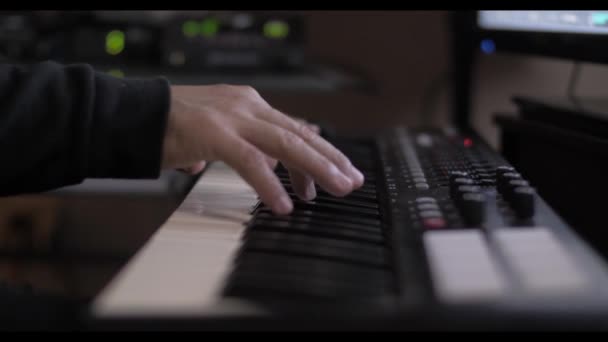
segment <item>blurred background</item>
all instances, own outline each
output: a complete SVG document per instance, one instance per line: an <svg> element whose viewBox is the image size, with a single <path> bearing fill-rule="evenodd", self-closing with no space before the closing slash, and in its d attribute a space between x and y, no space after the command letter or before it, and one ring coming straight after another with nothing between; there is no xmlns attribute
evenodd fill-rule
<svg viewBox="0 0 608 342"><path fill-rule="evenodd" d="M40 11L36 12L0 12L0 57L4 63L33 63L44 60L54 60L65 63L89 63L102 72L118 77L147 77L162 75L175 84L246 84L254 86L269 103L288 114L327 124L343 134L364 135L381 133L384 128L400 125L449 125L451 76L449 11L339 11L263 12L149 11L115 11L71 12ZM178 172L166 172L159 180L141 181L115 180L87 180L84 184L34 196L3 199L0 230L0 274L19 283L32 283L32 279L46 279L46 284L55 291L75 291L85 296L95 292L141 246L169 215L192 183L192 178ZM472 112L473 124L492 145L499 149L499 133L492 120L493 114L514 112L511 96L521 93L544 96L565 94L573 63L559 60L511 55L494 55L491 50L480 50L480 62L474 74ZM608 93L604 84L608 71L604 66L584 65L577 91L592 96ZM35 255L54 256L58 268L44 268L48 263ZM15 268L16 257L22 257L20 266Z"/></svg>

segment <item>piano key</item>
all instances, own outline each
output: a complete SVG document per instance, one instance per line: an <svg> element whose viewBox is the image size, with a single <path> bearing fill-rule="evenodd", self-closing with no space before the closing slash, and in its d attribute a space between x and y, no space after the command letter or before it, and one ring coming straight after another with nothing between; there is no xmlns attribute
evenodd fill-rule
<svg viewBox="0 0 608 342"><path fill-rule="evenodd" d="M376 225L369 225L359 222L351 222L338 219L334 217L327 218L295 215L287 216L279 216L266 212L260 212L256 214L255 219L249 221L252 223L259 219L275 222L295 223L315 225L328 226L340 229L345 229L379 236L383 236L382 228L379 223Z"/></svg>
<svg viewBox="0 0 608 342"><path fill-rule="evenodd" d="M336 197L323 191L317 191L317 198L324 198L340 200L343 199L348 200L359 201L367 203L378 203L377 193L372 194L368 193L361 193L353 192L348 195L344 197ZM292 187L289 183L289 185L285 185L285 188L288 193L295 195Z"/></svg>
<svg viewBox="0 0 608 342"><path fill-rule="evenodd" d="M358 195L362 194L363 195L375 195L377 192L375 184L371 184L367 182L360 188L354 190L351 194ZM279 179L284 188L288 191L294 192L292 187L291 180L286 176L282 177L279 177ZM325 191L317 185L317 192L323 191L325 193Z"/></svg>
<svg viewBox="0 0 608 342"><path fill-rule="evenodd" d="M387 270L367 267L362 265L352 265L326 260L313 259L295 256L285 256L278 258L271 254L253 252L249 252L246 258L242 258L236 265L236 271L241 270L248 269L253 272L258 272L262 274L282 273L287 274L295 274L326 279L330 279L336 282L348 283L353 286L374 287L382 287L388 289L394 286L392 273L388 272Z"/></svg>
<svg viewBox="0 0 608 342"><path fill-rule="evenodd" d="M254 232L248 231L247 238L243 245L244 250L255 250L271 252L279 254L283 254L307 256L324 259L324 258L349 262L365 264L380 267L387 267L386 253L385 249L364 244L326 238L311 238L304 236L298 236L278 233L276 232Z"/></svg>
<svg viewBox="0 0 608 342"><path fill-rule="evenodd" d="M336 272L340 268L327 269L323 272L310 273L311 268L306 269L301 267L276 267L276 265L265 267L254 263L238 265L233 273L231 274L227 288L231 285L239 281L235 279L242 274L256 275L259 282L263 282L274 281L275 276L281 276L283 279L295 281L291 287L301 287L305 288L310 287L307 282L312 280L323 285L328 285L334 287L338 286L344 290L354 290L358 293L372 293L383 294L394 292L393 283L389 277L373 278L369 272L358 272L348 275L348 272L338 277ZM255 259L258 255L250 254L247 256ZM273 262L270 260L264 260L264 262ZM322 263L327 263L331 261L325 261ZM344 266L350 266L346 264L341 264Z"/></svg>
<svg viewBox="0 0 608 342"><path fill-rule="evenodd" d="M312 225L319 221L326 222L324 229L351 230L361 234L383 236L383 225L377 211L371 216L359 216L351 210L336 210L330 207L315 205L296 207L292 214L286 217L275 216L263 205L253 212L250 210L260 201L254 190L231 168L222 163L214 162L197 182L179 207L155 234L95 299L92 309L95 317L142 315L146 316L212 312L223 302L223 291L241 262L248 260L246 256L265 253L269 258L279 260L299 257L303 260L366 270L366 279L382 288L383 281L371 270L388 271L390 266L387 248L361 241L342 240L325 237L305 240L309 236L261 235L257 234L249 241L245 223L254 221L256 216L265 217L272 222L286 222L290 220ZM353 162L370 178L362 189L356 190L344 199L369 203L377 202L377 189L374 181L375 167L371 153L363 162ZM303 261L290 270L288 263L268 266L269 270L287 267L289 276L294 272L309 272L320 275L327 271L316 270L314 263L307 267ZM351 283L349 289L357 286L368 291L352 298L373 294L370 287L366 290L362 284ZM330 293L331 299L348 290L340 291L317 291L321 295ZM350 278L349 271L335 271L335 278ZM276 293L290 282L277 283L269 293ZM288 173L279 165L276 173L288 181ZM254 260L240 265L252 270ZM318 195L334 198L319 188ZM248 310L256 310L257 306L248 304Z"/></svg>
<svg viewBox="0 0 608 342"><path fill-rule="evenodd" d="M226 278L231 272L230 268L241 244L241 238L245 229L243 222L250 219L249 210L257 201L256 193L234 170L223 163L213 162L189 192L183 202L159 229L94 299L91 308L91 314L95 317L102 318L107 317L152 316L156 315L167 316L192 312L202 313L213 308L221 297Z"/></svg>
<svg viewBox="0 0 608 342"><path fill-rule="evenodd" d="M350 229L363 231L371 233L376 233L381 234L381 228L382 226L380 220L374 219L353 218L349 216L335 215L306 211L294 211L290 216L281 216L275 215L267 208L263 208L256 213L256 217L272 219L278 221L309 223L330 224Z"/></svg>
<svg viewBox="0 0 608 342"><path fill-rule="evenodd" d="M378 219L380 214L378 210L363 208L357 208L346 206L329 204L327 203L310 203L302 201L296 201L293 203L294 211L301 212L309 211L313 214L318 212L327 213L333 215L343 215L367 218ZM263 203L259 203L254 209L252 213L260 211L270 211L272 210Z"/></svg>
<svg viewBox="0 0 608 342"><path fill-rule="evenodd" d="M355 230L344 229L344 228L321 224L317 225L306 223L285 222L269 221L257 219L248 229L255 230L283 231L314 236L326 236L331 238L351 240L376 244L381 245L384 243L384 239L381 235L375 234L369 234Z"/></svg>
<svg viewBox="0 0 608 342"><path fill-rule="evenodd" d="M294 202L294 209L312 210L319 211L334 213L340 213L338 212L346 213L357 216L364 217L379 218L380 214L378 210L373 209L361 208L355 208L347 206L342 205L338 205L326 203L317 203L313 204L301 201L296 201L298 202Z"/></svg>
<svg viewBox="0 0 608 342"><path fill-rule="evenodd" d="M344 206L359 207L373 209L378 209L379 207L377 203L369 203L350 199L346 198L340 198L321 195L310 201L304 201L305 203L314 204L332 204ZM292 200L301 200L295 195L291 195Z"/></svg>

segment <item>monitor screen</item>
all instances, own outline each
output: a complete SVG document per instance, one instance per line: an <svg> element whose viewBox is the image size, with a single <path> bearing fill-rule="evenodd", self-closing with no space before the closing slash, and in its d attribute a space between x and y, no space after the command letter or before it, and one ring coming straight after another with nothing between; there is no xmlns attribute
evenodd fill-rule
<svg viewBox="0 0 608 342"><path fill-rule="evenodd" d="M608 11L480 11L478 18L478 23L481 28L486 29L537 32L574 33L585 34L595 34L604 35L608 34Z"/></svg>
<svg viewBox="0 0 608 342"><path fill-rule="evenodd" d="M481 51L486 53L503 52L512 52L561 58L576 61L584 61L608 64L608 11L593 10L585 11L477 11L474 20L474 26L475 36L481 47Z"/></svg>

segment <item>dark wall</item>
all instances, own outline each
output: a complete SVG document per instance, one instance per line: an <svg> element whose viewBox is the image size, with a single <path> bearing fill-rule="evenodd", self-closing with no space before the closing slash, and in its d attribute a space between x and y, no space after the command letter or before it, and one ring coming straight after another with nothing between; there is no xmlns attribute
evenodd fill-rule
<svg viewBox="0 0 608 342"><path fill-rule="evenodd" d="M308 51L311 58L338 61L365 71L375 82L378 88L377 94L365 94L354 92L343 92L335 94L262 94L275 106L291 114L317 120L321 119L329 122L346 132L367 132L400 122L414 124L421 121L420 113L423 93L434 79L445 70L448 62L448 35L445 11L315 11L307 13L309 22ZM444 97L437 97L441 104L436 112L445 111Z"/></svg>

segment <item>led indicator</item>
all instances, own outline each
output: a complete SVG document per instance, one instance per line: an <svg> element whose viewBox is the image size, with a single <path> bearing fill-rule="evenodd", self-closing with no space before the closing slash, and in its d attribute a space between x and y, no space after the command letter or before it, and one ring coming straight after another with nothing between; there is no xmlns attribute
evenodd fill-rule
<svg viewBox="0 0 608 342"><path fill-rule="evenodd" d="M481 41L480 49L486 54L491 54L495 52L496 51L496 47L494 41L490 39L485 39Z"/></svg>
<svg viewBox="0 0 608 342"><path fill-rule="evenodd" d="M106 52L111 55L117 55L121 53L124 49L125 45L125 35L123 31L117 30L113 30L108 33L106 37L106 42L105 44Z"/></svg>
<svg viewBox="0 0 608 342"><path fill-rule="evenodd" d="M463 142L464 147L470 148L473 144L473 142L471 138L465 138Z"/></svg>
<svg viewBox="0 0 608 342"><path fill-rule="evenodd" d="M211 37L216 35L219 29L219 21L216 19L212 18L208 18L208 19L203 20L200 25L200 32L203 36L207 37Z"/></svg>
<svg viewBox="0 0 608 342"><path fill-rule="evenodd" d="M267 37L273 39L281 39L286 37L289 33L289 27L287 23L283 21L273 20L266 23L263 28L264 34Z"/></svg>
<svg viewBox="0 0 608 342"><path fill-rule="evenodd" d="M182 25L182 33L187 37L191 38L197 35L199 30L198 25L199 24L195 21L190 20L185 22Z"/></svg>

